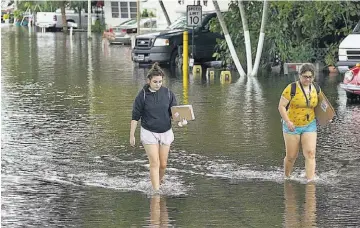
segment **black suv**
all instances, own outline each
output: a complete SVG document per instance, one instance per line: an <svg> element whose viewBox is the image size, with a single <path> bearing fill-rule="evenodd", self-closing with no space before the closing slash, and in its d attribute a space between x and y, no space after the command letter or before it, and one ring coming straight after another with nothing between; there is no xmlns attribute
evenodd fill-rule
<svg viewBox="0 0 360 228"><path fill-rule="evenodd" d="M198 27L193 30L186 27L186 16L183 16L178 19L164 31L136 36L135 46L132 51L132 61L140 63L151 63L155 62L164 63L169 63L172 67L176 65L179 58L179 53L182 49L183 41L183 32L187 29L189 34L188 38L189 42L189 56L191 55L192 35L194 31L194 58L197 62L201 62L213 60L214 58L212 57L216 43L217 38L223 39L222 34L210 32L210 20L216 17L216 13L203 13L203 18L201 27Z"/></svg>

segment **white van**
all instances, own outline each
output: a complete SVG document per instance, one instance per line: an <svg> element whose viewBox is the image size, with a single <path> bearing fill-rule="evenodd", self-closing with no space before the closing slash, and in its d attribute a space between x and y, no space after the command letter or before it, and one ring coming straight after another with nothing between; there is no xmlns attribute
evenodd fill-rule
<svg viewBox="0 0 360 228"><path fill-rule="evenodd" d="M338 54L339 56L339 60L336 64L340 73L344 73L345 72L358 63L360 63L360 20L353 30L354 31L350 34L340 43L339 48Z"/></svg>
<svg viewBox="0 0 360 228"><path fill-rule="evenodd" d="M59 9L55 11L57 12L38 12L36 16L36 26L40 27L51 28L57 30L62 29L62 15L60 9ZM75 13L74 10L66 10L66 17L67 23L69 27L71 26L75 28L86 28L88 23L88 14L83 11L81 13L81 26L80 24L80 20L79 13ZM97 14L92 14L92 24L94 24L97 18ZM100 18L98 19L103 20L104 19Z"/></svg>

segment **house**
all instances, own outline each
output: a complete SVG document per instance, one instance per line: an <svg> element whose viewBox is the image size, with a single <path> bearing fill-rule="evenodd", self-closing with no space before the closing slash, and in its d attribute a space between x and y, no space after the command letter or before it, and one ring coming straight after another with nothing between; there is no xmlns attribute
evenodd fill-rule
<svg viewBox="0 0 360 228"><path fill-rule="evenodd" d="M137 0L119 0L117 1L104 1L104 10L105 22L108 27L113 27L118 25L127 20L137 17ZM186 13L186 6L189 5L199 4L203 6L202 7L203 12L208 11L215 11L212 1L204 0L162 0L169 16L171 23L180 16ZM140 0L140 12L142 12L145 8L148 12L152 12L156 15L158 28L162 29L167 27L167 23L159 2L158 0ZM225 0L223 1L218 1L221 10L227 10L230 0Z"/></svg>

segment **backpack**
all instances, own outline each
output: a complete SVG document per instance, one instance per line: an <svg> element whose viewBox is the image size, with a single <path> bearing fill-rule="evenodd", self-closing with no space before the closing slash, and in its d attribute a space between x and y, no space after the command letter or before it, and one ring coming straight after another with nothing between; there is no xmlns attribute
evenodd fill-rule
<svg viewBox="0 0 360 228"><path fill-rule="evenodd" d="M289 109L290 103L293 98L295 95L296 94L297 82L293 82L292 84L291 82L291 93L290 91L291 98L289 102L286 107L286 112ZM320 87L317 83L313 82L312 85L314 85L315 88L318 95L319 95L319 94L321 91Z"/></svg>

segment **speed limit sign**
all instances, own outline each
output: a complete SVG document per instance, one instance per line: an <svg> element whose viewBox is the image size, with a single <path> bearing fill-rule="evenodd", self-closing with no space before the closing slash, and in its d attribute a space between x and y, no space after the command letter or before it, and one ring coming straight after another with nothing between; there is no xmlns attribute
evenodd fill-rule
<svg viewBox="0 0 360 228"><path fill-rule="evenodd" d="M202 6L200 5L188 5L187 8L187 26L190 27L200 27L202 23Z"/></svg>

